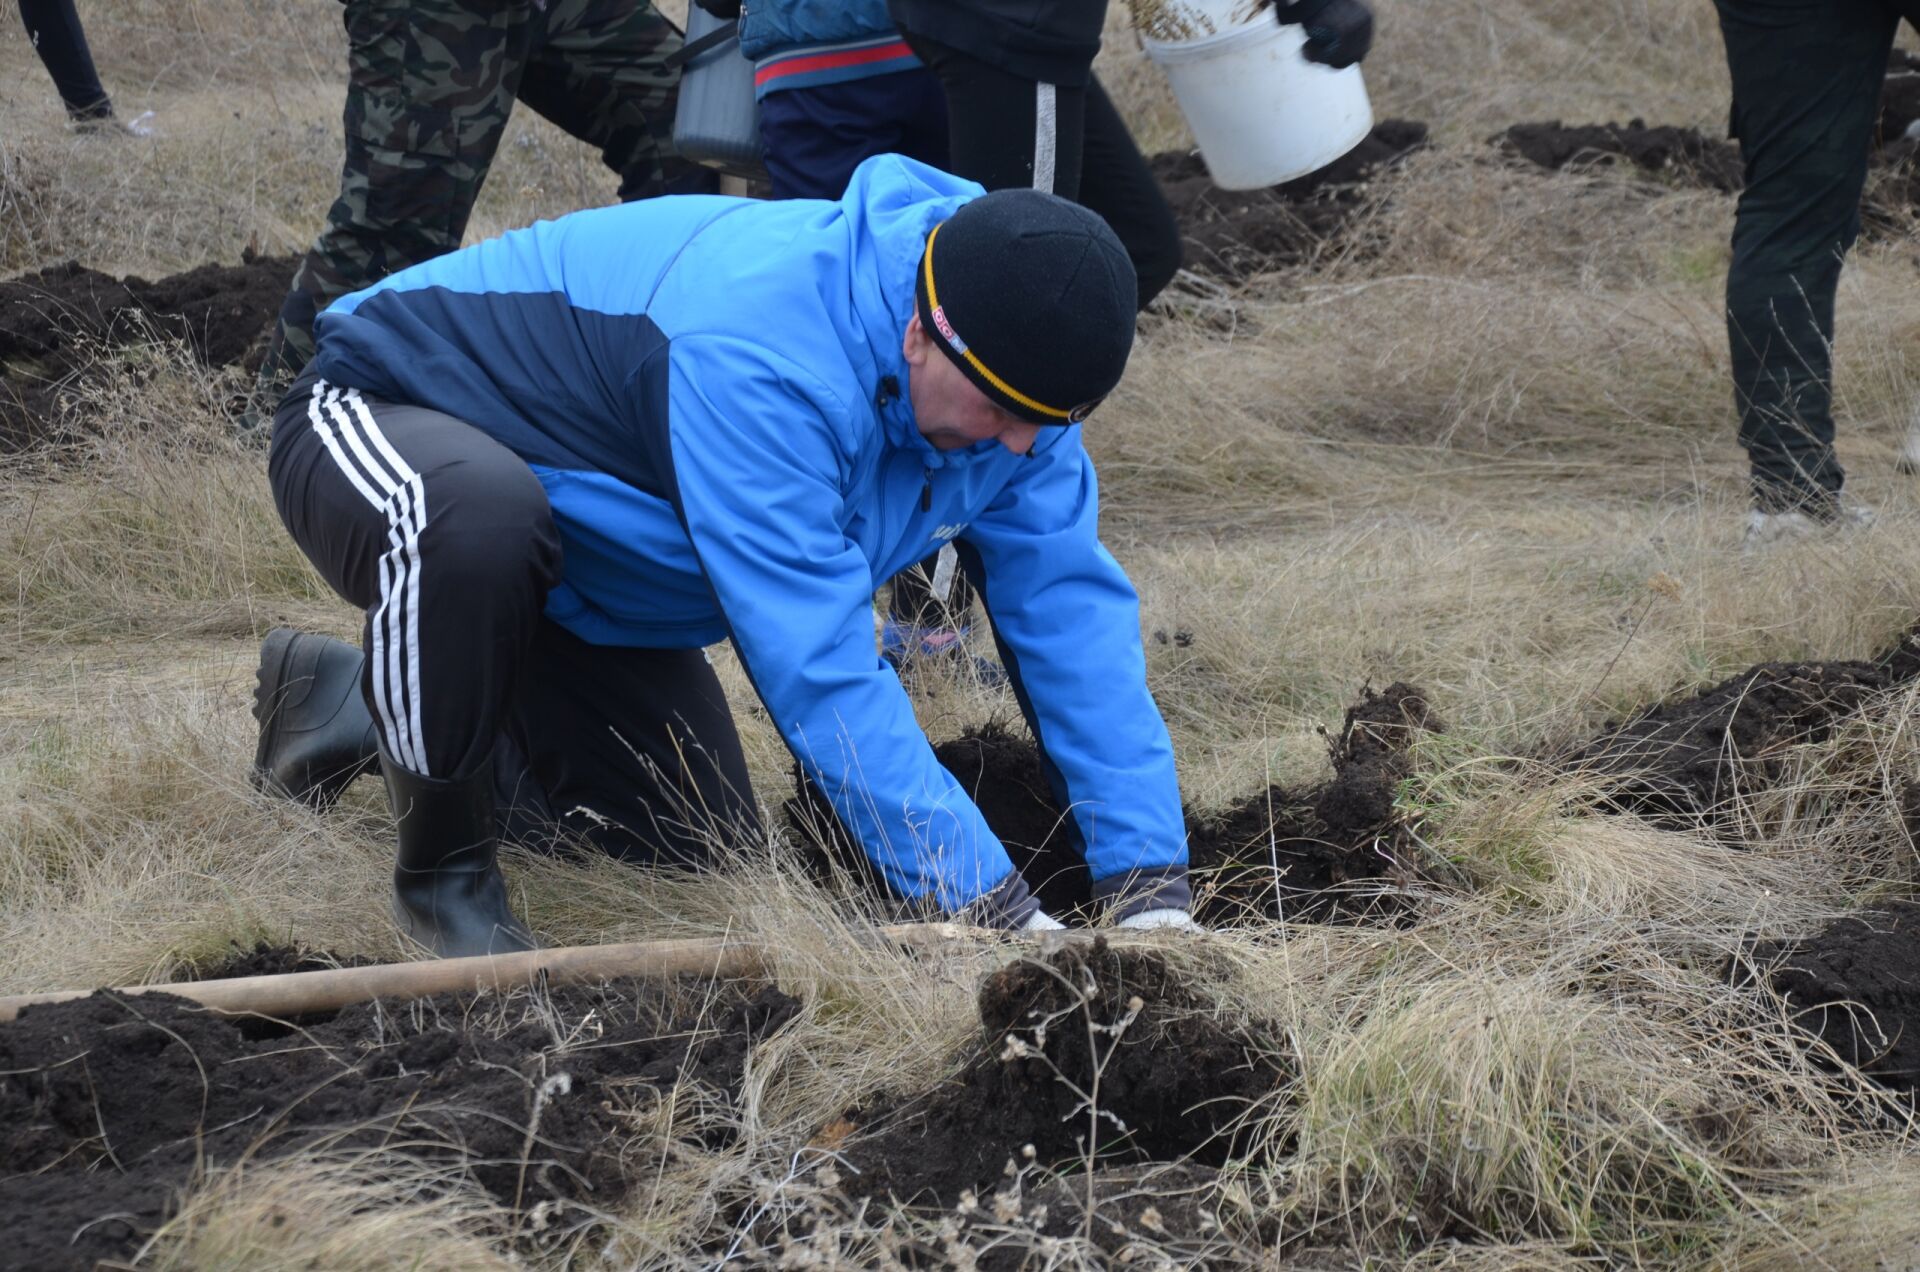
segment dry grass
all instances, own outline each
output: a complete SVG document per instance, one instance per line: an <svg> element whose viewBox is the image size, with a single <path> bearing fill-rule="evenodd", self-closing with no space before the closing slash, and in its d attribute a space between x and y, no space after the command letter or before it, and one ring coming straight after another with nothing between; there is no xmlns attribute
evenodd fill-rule
<svg viewBox="0 0 1920 1272"><path fill-rule="evenodd" d="M1920 608L1915 492L1890 469L1919 376L1909 243L1882 239L1855 253L1840 300L1841 447L1859 490L1887 514L1871 532L1749 559L1736 553L1742 494L1718 308L1731 199L1612 174L1543 176L1497 164L1480 142L1512 121L1627 119L1717 128L1726 94L1711 6L1380 0L1381 38L1366 71L1379 113L1429 120L1438 144L1377 186L1365 251L1232 288L1195 288L1145 324L1131 375L1095 428L1111 540L1141 587L1153 685L1174 730L1188 800L1217 808L1272 782L1321 777L1327 726L1364 683L1416 680L1453 727L1402 794L1433 881L1407 929L1268 927L1177 948L1226 1013L1259 1024L1297 1073L1261 1116L1271 1154L1230 1166L1211 1198L1234 1242L1209 1264L1261 1266L1276 1227L1328 1269L1843 1268L1911 1264L1920 1249L1904 1135L1839 1117L1876 1096L1843 1066L1820 1066L1765 997L1727 988L1721 970L1755 935L1797 935L1864 900L1908 891L1915 866L1896 800L1920 759L1904 693L1789 758L1790 781L1739 811L1738 846L1591 813L1595 784L1523 760L1626 711L1772 657L1861 657L1887 645ZM386 958L403 954L384 912L387 817L369 784L325 817L260 797L245 786L253 642L274 623L355 629L279 530L257 452L226 436L223 384L158 346L123 353L85 405L100 439L0 475L0 986L24 990L161 977L259 936ZM798 1022L758 1051L742 1108L682 1108L635 1127L629 1152L650 1183L593 1240L606 1265L675 1267L738 1238L741 1215L829 1216L811 1251L866 1266L940 1235L940 1218L845 1214L793 1172L794 1153L824 1121L883 1088L936 1081L974 1027L973 986L1005 953L989 944L908 957L870 942L874 905L800 877L777 837L704 876L646 875L604 860L513 857L516 903L555 942L740 932L777 946L779 982L807 1004ZM85 13L104 75L124 110L157 109L161 139L117 148L71 138L17 28L0 29L0 269L29 269L67 257L152 276L257 246L295 251L313 234L337 177L340 45L336 5L110 0ZM504 1267L498 1214L406 1166L312 1159L206 1179L143 1267ZM476 236L610 198L613 184L591 153L522 112L473 221ZM1166 90L1117 19L1100 70L1151 149L1186 141ZM1006 693L946 679L923 684L915 705L936 738L1014 710ZM720 658L764 804L785 797L788 760L730 658ZM1086 1242L1036 1246L1034 1266L1100 1266Z"/></svg>

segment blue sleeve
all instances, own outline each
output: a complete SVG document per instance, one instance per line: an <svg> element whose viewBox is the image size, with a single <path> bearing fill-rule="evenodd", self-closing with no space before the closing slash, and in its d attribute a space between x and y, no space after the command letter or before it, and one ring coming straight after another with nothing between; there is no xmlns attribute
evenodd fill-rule
<svg viewBox="0 0 1920 1272"><path fill-rule="evenodd" d="M869 564L844 531L843 476L852 446L852 414L830 388L798 366L742 340L719 336L682 336L673 341L668 370L668 401L673 472L682 517L749 677L785 741L894 889L952 912L984 897L1013 874L1012 862L971 799L935 758L902 687L875 649Z"/></svg>
<svg viewBox="0 0 1920 1272"><path fill-rule="evenodd" d="M1036 733L1063 808L1069 809L1094 882L1094 892L1122 916L1142 909L1189 904L1185 826L1170 738L1147 686L1136 591L1097 535L1097 479L1077 436L1066 436L1020 467L1015 478L962 535L1022 705Z"/></svg>

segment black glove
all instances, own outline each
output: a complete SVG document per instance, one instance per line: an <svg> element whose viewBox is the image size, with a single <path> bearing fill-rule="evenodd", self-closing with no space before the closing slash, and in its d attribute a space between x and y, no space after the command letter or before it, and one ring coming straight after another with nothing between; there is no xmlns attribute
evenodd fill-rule
<svg viewBox="0 0 1920 1272"><path fill-rule="evenodd" d="M741 0L692 0L698 7L714 17L723 20L737 20L741 15Z"/></svg>
<svg viewBox="0 0 1920 1272"><path fill-rule="evenodd" d="M1306 60L1342 70L1363 60L1371 45L1373 29L1372 11L1362 0L1296 0L1291 4L1275 4L1276 17L1282 25L1297 24L1302 26L1307 37L1303 52Z"/></svg>

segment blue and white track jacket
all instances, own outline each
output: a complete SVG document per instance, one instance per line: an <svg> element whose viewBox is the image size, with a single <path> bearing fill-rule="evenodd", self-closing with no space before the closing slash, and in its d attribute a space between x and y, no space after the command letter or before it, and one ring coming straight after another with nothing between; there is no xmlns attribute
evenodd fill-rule
<svg viewBox="0 0 1920 1272"><path fill-rule="evenodd" d="M703 196L661 198L567 215L427 262L339 300L318 318L315 370L330 382L460 417L522 456L545 486L564 549L564 581L547 597L546 616L589 643L662 648L700 647L730 637L780 733L896 890L955 911L1011 882L1012 862L970 799L935 759L896 675L876 654L870 597L877 584L954 540L987 605L1002 652L1100 895L1126 911L1187 903L1184 826L1168 732L1147 690L1135 590L1098 538L1096 478L1077 426L1045 430L1031 459L990 442L942 453L916 431L901 341L913 309L915 273L929 232L981 187L894 155L863 163L842 200L766 202Z"/></svg>

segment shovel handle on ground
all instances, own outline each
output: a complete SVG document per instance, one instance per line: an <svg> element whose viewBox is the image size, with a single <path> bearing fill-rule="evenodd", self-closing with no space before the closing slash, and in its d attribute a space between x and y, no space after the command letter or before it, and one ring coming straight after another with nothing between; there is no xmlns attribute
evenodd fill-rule
<svg viewBox="0 0 1920 1272"><path fill-rule="evenodd" d="M505 954L202 981L132 986L105 991L122 995L161 993L187 999L224 1014L290 1017L328 1011L372 999L410 999L443 993L508 990L538 982L556 986L623 978L662 978L686 974L722 979L761 975L772 964L772 948L764 942L718 937L555 948ZM984 934L980 930L946 922L891 925L878 930L882 938L895 944L924 947ZM0 1022L12 1021L25 1007L85 998L96 990L72 990L0 997Z"/></svg>

